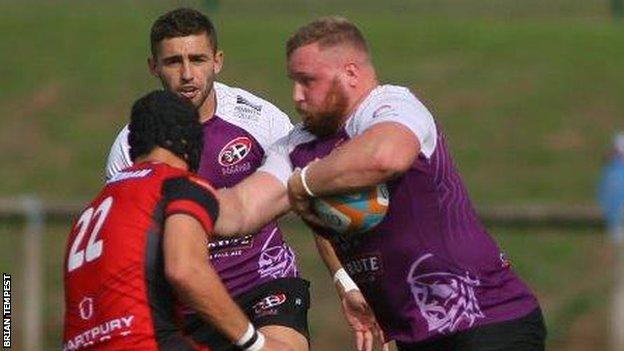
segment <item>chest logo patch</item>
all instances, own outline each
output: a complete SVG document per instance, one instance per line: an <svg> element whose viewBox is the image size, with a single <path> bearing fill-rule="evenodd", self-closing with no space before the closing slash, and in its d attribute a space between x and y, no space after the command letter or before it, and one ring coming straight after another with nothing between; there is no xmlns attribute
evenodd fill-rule
<svg viewBox="0 0 624 351"><path fill-rule="evenodd" d="M250 153L252 146L252 142L250 138L246 137L239 137L232 140L223 147L219 154L218 158L219 164L225 167L231 166L236 164L240 162Z"/></svg>

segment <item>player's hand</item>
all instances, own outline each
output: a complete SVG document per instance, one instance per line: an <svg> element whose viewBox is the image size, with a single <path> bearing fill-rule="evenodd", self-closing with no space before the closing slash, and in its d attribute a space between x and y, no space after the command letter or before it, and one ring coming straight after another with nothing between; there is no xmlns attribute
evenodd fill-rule
<svg viewBox="0 0 624 351"><path fill-rule="evenodd" d="M278 340L264 334L265 338L265 342L264 347L259 351L295 351L292 347Z"/></svg>
<svg viewBox="0 0 624 351"><path fill-rule="evenodd" d="M370 307L359 290L351 290L343 295L342 300L342 306L343 312L348 323L354 333L356 348L359 351L373 351L376 340L381 346L381 350L385 351L389 351L389 346L385 341L383 333Z"/></svg>
<svg viewBox="0 0 624 351"><path fill-rule="evenodd" d="M288 181L288 195L292 210L300 216L305 221L315 226L324 227L326 226L322 220L314 213L312 205L312 199L306 192L301 179L301 170L296 168Z"/></svg>

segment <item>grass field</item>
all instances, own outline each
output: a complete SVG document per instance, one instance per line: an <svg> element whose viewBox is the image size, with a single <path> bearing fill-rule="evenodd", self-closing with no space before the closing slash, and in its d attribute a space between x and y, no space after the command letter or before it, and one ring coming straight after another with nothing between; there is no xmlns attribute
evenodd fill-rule
<svg viewBox="0 0 624 351"><path fill-rule="evenodd" d="M483 205L541 202L557 204L592 203L594 195L594 184L615 130L624 129L624 22L610 20L607 0L446 0L382 1L278 0L110 2L50 1L12 1L0 11L0 92L0 197L34 192L48 199L87 199L100 187L105 157L117 130L125 123L132 100L159 84L147 74L148 31L155 16L181 3L209 10L219 30L221 47L227 56L221 81L243 87L270 99L296 120L284 68L284 42L298 26L322 14L344 14L359 24L370 42L381 81L408 86L425 102L446 130L456 162L476 203ZM604 350L610 281L608 250L597 233L586 230L491 228L514 261L515 267L535 288L543 302L550 330L550 350ZM315 350L343 351L348 340L331 287L306 235L297 223L291 223L292 241L299 250L304 272L313 282L314 306L311 316ZM48 348L58 347L60 319L60 261L67 225L53 225L46 234L46 331ZM28 280L19 274L22 251L19 226L0 223L1 268L15 273L18 285Z"/></svg>

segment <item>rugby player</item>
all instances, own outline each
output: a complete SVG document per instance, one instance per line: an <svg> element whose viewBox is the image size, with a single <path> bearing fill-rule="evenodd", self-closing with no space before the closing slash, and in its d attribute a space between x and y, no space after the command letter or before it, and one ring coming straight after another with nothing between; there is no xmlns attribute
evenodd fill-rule
<svg viewBox="0 0 624 351"><path fill-rule="evenodd" d="M155 21L151 29L151 55L148 62L150 72L161 81L164 88L192 101L199 112L199 118L204 130L204 147L198 171L200 177L207 180L217 188L231 187L252 173L261 165L270 144L287 134L292 126L287 116L272 104L242 89L227 86L214 80L223 66L223 52L218 49L217 36L214 26L206 16L192 9L180 8L164 14ZM238 212L233 204L223 207L224 218L233 218L233 222L223 221L224 225L217 224L219 234L235 235L250 234L240 237L213 237L210 241L210 259L223 282L250 319L264 333L275 337L299 351L306 351L308 347L307 311L309 307L309 283L299 277L294 251L286 244L275 221L268 221L275 216L263 204L277 202L269 196L280 193L282 185L277 183L273 192L270 182L267 189L252 185L242 197L245 208L259 216L253 223L246 223L244 212ZM226 350L235 348L229 340L189 310L186 316L185 329L197 342L209 345L216 350ZM132 164L128 146L128 128L124 127L114 142L109 155L106 171L108 179ZM264 183L264 179L273 177L264 173L256 182ZM269 216L266 220L261 220L263 213Z"/></svg>
<svg viewBox="0 0 624 351"><path fill-rule="evenodd" d="M546 331L537 298L513 271L508 260L481 223L459 174L454 165L442 130L426 107L405 87L379 84L366 41L358 28L345 18L327 16L302 27L286 42L287 72L293 83L293 101L303 120L287 136L274 143L257 175L264 177L263 189L276 189L275 182L282 184L281 193L288 191L291 206L316 231L319 251L325 260L337 286L345 315L355 334L357 350L372 350L373 338L395 340L400 351L455 350L475 351L479 350L522 351L543 350ZM342 236L327 229L310 208L313 197L357 191L380 183L387 183L390 194L389 212L379 226L366 235ZM228 191L236 194L258 184L254 175ZM279 213L284 203L275 201L265 205ZM378 322L384 334L376 332ZM275 175L274 179L266 178L267 173ZM254 217L254 212L243 212L248 216Z"/></svg>
<svg viewBox="0 0 624 351"><path fill-rule="evenodd" d="M246 350L293 350L257 331L230 296L212 266L208 263L208 241L220 208L211 185L190 173L197 170L204 140L197 110L190 102L171 92L157 90L138 100L133 106L129 131L130 157L134 165L110 178L103 189L83 211L73 226L69 235L64 265L65 311L63 350L210 350L184 336L178 323L179 312L175 302L179 299L239 347Z"/></svg>

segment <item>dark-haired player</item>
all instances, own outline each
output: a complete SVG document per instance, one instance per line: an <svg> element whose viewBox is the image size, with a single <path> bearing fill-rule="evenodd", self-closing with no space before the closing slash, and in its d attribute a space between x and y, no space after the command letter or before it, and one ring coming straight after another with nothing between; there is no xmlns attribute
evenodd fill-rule
<svg viewBox="0 0 624 351"><path fill-rule="evenodd" d="M287 116L272 104L242 89L230 87L214 81L223 64L223 54L218 48L216 31L209 19L198 11L182 8L166 13L157 19L151 29L151 56L148 61L150 72L161 81L164 88L192 101L199 112L199 118L204 130L205 143L198 172L199 176L207 180L217 188L232 187L251 174L261 165L269 145L289 132L292 126ZM236 238L215 237L210 241L211 261L227 288L250 318L265 334L275 336L300 351L308 350L307 312L309 303L309 284L299 277L294 251L286 244L275 221L271 221L254 234ZM231 347L225 338L219 336L196 316L189 314L187 321L187 331L197 340L219 350ZM123 128L110 151L107 167L107 177L111 177L132 163L128 153L127 128ZM272 189L255 188L245 196L254 213L265 211L262 207L254 205L275 202L263 194L273 195ZM233 235L232 228L227 228L220 233ZM245 221L244 213L238 213L239 223Z"/></svg>
<svg viewBox="0 0 624 351"><path fill-rule="evenodd" d="M134 103L129 129L130 156L135 164L107 180L106 186L82 212L72 228L69 236L64 267L65 303L65 323L63 337L63 350L207 350L183 335L179 326L175 299L181 299L243 350L291 350L284 345L258 332L230 297L208 260L208 240L219 211L218 203L211 185L188 172L197 170L203 142L203 135L197 111L189 102L170 92L159 91L148 94Z"/></svg>

